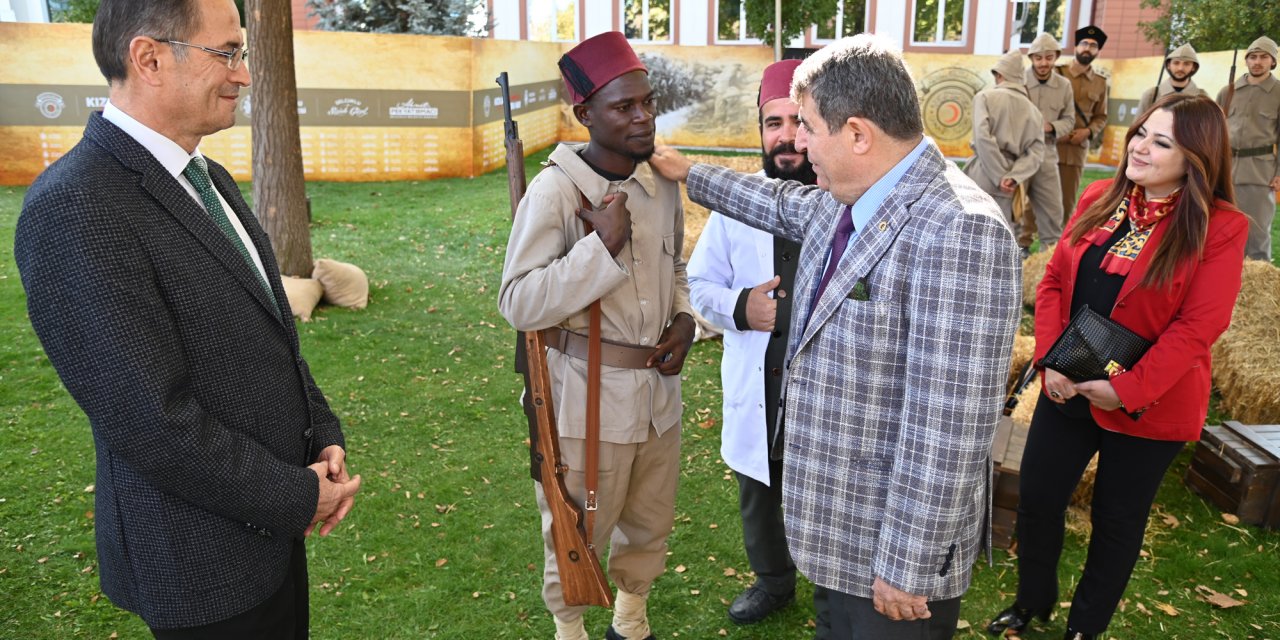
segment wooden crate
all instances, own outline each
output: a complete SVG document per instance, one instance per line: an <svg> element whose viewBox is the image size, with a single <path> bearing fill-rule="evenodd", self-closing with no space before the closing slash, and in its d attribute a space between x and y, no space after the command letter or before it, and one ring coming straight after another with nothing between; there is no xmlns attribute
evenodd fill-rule
<svg viewBox="0 0 1280 640"><path fill-rule="evenodd" d="M1270 528L1280 528L1280 425L1246 425L1230 421L1220 425L1205 426L1184 480L1189 487L1209 500L1222 510L1236 515L1244 522Z"/></svg>
<svg viewBox="0 0 1280 640"><path fill-rule="evenodd" d="M993 484L992 547L1008 549L1011 545L1015 527L1018 502L1020 465L1028 431L1028 425L1014 422L1006 417L998 426L996 436L993 443L992 459L995 466Z"/></svg>

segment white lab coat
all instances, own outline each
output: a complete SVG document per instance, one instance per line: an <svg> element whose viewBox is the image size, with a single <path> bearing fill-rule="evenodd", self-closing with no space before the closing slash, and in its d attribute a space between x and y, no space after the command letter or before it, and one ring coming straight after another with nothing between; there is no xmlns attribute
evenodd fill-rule
<svg viewBox="0 0 1280 640"><path fill-rule="evenodd" d="M692 253L687 270L692 306L708 321L724 330L724 351L721 374L724 393L721 456L729 467L766 485L770 484L764 386L764 357L770 336L768 332L736 329L733 313L743 289L750 289L774 277L773 236L713 212L710 217Z"/></svg>

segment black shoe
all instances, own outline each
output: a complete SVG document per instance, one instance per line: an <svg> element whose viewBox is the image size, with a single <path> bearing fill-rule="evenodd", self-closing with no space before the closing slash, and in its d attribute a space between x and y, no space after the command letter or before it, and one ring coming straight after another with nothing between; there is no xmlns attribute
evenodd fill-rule
<svg viewBox="0 0 1280 640"><path fill-rule="evenodd" d="M1064 640L1095 640L1101 636L1101 634L1079 632L1068 627L1064 636Z"/></svg>
<svg viewBox="0 0 1280 640"><path fill-rule="evenodd" d="M1033 612L1020 606L1016 603L1001 611L989 624L986 629L989 634L998 636L1004 634L1007 629L1019 634L1025 631L1033 617L1039 617L1042 621L1047 622L1049 618L1049 611Z"/></svg>
<svg viewBox="0 0 1280 640"><path fill-rule="evenodd" d="M617 632L611 624L605 635L605 640L630 640L622 636ZM652 634L642 640L655 640L655 636Z"/></svg>
<svg viewBox="0 0 1280 640"><path fill-rule="evenodd" d="M732 621L738 624L751 624L759 622L775 611L788 605L794 600L794 590L783 595L772 595L756 584L737 596L728 609L728 615Z"/></svg>

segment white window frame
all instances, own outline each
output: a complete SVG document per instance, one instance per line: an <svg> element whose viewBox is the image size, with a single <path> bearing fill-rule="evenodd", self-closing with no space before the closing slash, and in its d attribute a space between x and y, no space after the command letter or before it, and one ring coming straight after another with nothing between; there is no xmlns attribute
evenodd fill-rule
<svg viewBox="0 0 1280 640"><path fill-rule="evenodd" d="M910 12L908 18L911 29L910 46L915 47L962 47L967 46L971 31L968 19L971 7L970 3L976 0L938 0L938 19L935 25L934 35L939 39L935 41L918 41L915 28L918 0L913 0L910 4ZM944 23L947 3L958 1L963 2L961 33L959 40L942 40Z"/></svg>
<svg viewBox="0 0 1280 640"><path fill-rule="evenodd" d="M839 34L843 33L845 11L844 10L845 0L837 0L837 9L835 29L835 33ZM819 38L818 31L819 25L811 25L810 32L810 41L815 44L828 44L833 42L841 36L837 35L837 38ZM864 31L866 31L866 24L869 17L871 3L876 0L865 0L863 10L863 17Z"/></svg>
<svg viewBox="0 0 1280 640"><path fill-rule="evenodd" d="M746 0L742 0L739 5L739 21L738 38L729 40L721 39L719 31L719 22L720 0L716 0L715 5L715 11L712 17L715 35L715 44L734 45L755 45L762 44L763 40L759 38L751 38L746 36L747 30Z"/></svg>
<svg viewBox="0 0 1280 640"><path fill-rule="evenodd" d="M660 40L651 39L649 14L650 8L650 0L619 0L618 7L619 14L623 20L622 31L626 34L626 5L628 1L642 3L641 13L642 19L642 38L627 38L631 42L649 44L672 44L674 40L674 29L676 17L670 7L674 7L676 0L668 0L669 5L668 16L668 35L666 39Z"/></svg>
<svg viewBox="0 0 1280 640"><path fill-rule="evenodd" d="M549 5L551 9L550 16L551 24L549 40L536 40L547 42L577 42L581 40L582 26L580 19L581 8L579 3L585 0L525 0L528 33L530 40L534 40L535 28L535 6L541 7ZM561 4L569 4L573 4L573 11L574 33L572 39L561 39L557 31L556 17Z"/></svg>
<svg viewBox="0 0 1280 640"><path fill-rule="evenodd" d="M1039 6L1039 12L1037 18L1037 25L1032 40L1040 33L1045 31L1044 27L1047 16L1047 10L1048 0L1010 0L1014 7L1014 13L1015 19L1020 6L1033 2L1037 2ZM1067 23L1072 11L1073 0L1063 0L1064 4L1063 10L1062 33L1058 39L1059 45L1065 48L1067 32ZM1013 47L1030 47L1031 42L1020 42L1011 42ZM1014 36L1018 36L1020 41L1020 31L1016 31L1008 38L1012 41Z"/></svg>

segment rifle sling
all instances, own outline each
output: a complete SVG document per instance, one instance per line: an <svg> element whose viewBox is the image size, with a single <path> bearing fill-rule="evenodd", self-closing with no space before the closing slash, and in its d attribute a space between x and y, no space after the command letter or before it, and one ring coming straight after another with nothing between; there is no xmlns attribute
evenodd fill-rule
<svg viewBox="0 0 1280 640"><path fill-rule="evenodd" d="M593 533L595 516L598 505L597 501L600 436L600 410L602 347L602 330L601 303L598 298L589 306L589 321L587 371L585 461L584 476L586 493L584 525L587 543L594 553ZM583 220L585 235L593 234L594 228L590 222ZM584 208L593 209L592 204L584 194L580 194Z"/></svg>

